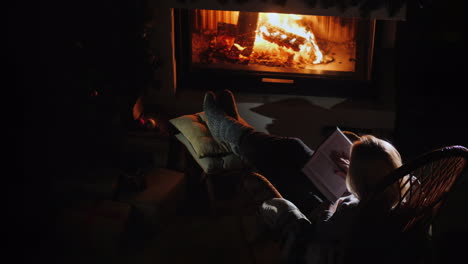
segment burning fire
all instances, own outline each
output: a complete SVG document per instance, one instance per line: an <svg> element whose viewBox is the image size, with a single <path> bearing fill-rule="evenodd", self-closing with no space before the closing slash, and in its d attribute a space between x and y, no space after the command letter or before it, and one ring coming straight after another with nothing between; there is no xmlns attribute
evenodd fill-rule
<svg viewBox="0 0 468 264"><path fill-rule="evenodd" d="M260 13L255 42L252 55L258 59L265 57L271 57L271 54L277 54L276 60L284 60L288 63L311 64L317 64L325 62L323 54L316 41L314 34L303 26L299 25L302 19L301 15L270 13Z"/></svg>
<svg viewBox="0 0 468 264"><path fill-rule="evenodd" d="M332 19L330 24L334 26L332 31L335 38L330 40L329 30L321 25L329 25L314 16L273 13L258 13L254 15L242 15L238 12L230 11L203 10L200 16L192 37L192 48L193 60L204 64L219 63L230 63L235 64L302 69L318 69L314 65L331 63L335 59L328 54L335 55L335 53L330 53L332 45L337 48L337 44L330 43L343 43L335 39L341 40L342 33L340 24L336 19ZM318 42L313 32L315 30L320 37ZM324 47L319 47L319 43Z"/></svg>

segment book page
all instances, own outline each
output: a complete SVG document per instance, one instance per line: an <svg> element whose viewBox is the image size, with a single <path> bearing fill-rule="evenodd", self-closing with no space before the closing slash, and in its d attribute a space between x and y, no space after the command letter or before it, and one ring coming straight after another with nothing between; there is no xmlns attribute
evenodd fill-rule
<svg viewBox="0 0 468 264"><path fill-rule="evenodd" d="M345 178L337 174L336 171L340 169L339 167L331 157L333 152L344 153L343 155L348 156L352 142L337 128L318 148L303 169L304 174L310 179L319 190L330 202L334 202L343 195L346 190Z"/></svg>

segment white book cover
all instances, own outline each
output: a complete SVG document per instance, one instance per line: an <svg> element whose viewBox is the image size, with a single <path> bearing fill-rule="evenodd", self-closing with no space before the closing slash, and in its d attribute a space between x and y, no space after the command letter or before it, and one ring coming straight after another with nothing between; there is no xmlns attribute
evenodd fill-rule
<svg viewBox="0 0 468 264"><path fill-rule="evenodd" d="M336 130L323 141L303 168L303 172L313 183L318 189L330 202L334 202L346 192L347 190L345 182L345 177L338 174L336 172L341 169L333 158L334 153L343 153L344 157L349 157L349 154L352 143L340 129L336 126Z"/></svg>

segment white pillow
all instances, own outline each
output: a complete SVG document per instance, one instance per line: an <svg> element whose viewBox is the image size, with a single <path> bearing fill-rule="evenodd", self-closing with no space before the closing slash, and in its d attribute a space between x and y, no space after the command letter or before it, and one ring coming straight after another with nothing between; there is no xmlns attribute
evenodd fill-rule
<svg viewBox="0 0 468 264"><path fill-rule="evenodd" d="M197 113L189 115L185 115L169 120L170 123L180 131L191 144L196 154L196 156L200 158L208 156L221 156L230 154L232 152L229 147L225 144L220 143L213 138L204 120L206 120L206 117L200 117L205 114L202 112Z"/></svg>
<svg viewBox="0 0 468 264"><path fill-rule="evenodd" d="M202 158L199 157L189 140L181 133L174 135L187 149L194 159L202 169L206 173L210 174L217 173L225 171L233 170L245 168L246 164L236 155L232 153L222 156L215 157L213 156L206 156Z"/></svg>

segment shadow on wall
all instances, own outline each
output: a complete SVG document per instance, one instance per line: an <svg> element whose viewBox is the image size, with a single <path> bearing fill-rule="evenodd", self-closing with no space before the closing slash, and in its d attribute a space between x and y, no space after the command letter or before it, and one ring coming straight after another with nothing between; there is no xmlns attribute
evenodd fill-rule
<svg viewBox="0 0 468 264"><path fill-rule="evenodd" d="M286 99L264 104L251 108L250 110L255 113L272 118L272 123L266 124L265 129L267 133L275 135L297 137L304 141L304 143L313 149L315 149L321 141L325 138L326 134L324 128L328 126L336 126L339 119L337 114L333 111L323 107L314 104L306 99L300 98L288 98Z"/></svg>

